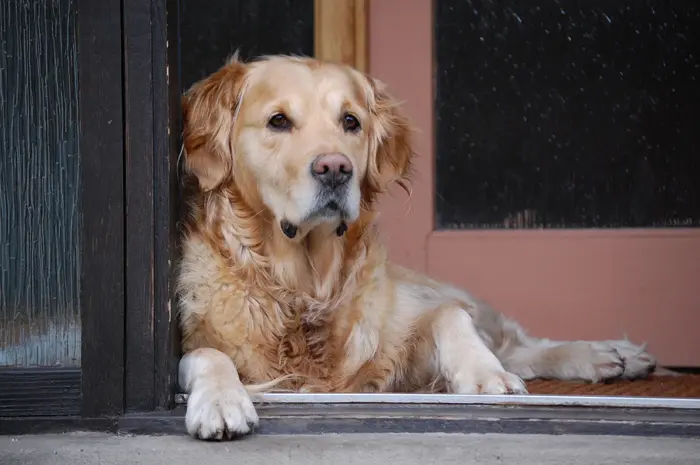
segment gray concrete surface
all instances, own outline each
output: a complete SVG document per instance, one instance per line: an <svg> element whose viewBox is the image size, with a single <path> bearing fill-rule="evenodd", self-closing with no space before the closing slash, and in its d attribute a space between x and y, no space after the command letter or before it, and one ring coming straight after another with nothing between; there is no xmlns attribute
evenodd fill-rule
<svg viewBox="0 0 700 465"><path fill-rule="evenodd" d="M385 464L394 465L460 464L575 465L629 465L700 464L700 439L575 436L398 434L301 436L255 436L229 443L205 443L181 436L120 436L92 433L72 433L61 435L16 436L0 436L0 465L111 465L126 464L171 465L230 465L234 464L305 465Z"/></svg>

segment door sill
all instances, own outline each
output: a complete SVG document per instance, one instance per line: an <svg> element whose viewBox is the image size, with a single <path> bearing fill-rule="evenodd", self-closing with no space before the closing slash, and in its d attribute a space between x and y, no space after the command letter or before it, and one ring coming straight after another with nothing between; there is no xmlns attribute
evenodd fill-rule
<svg viewBox="0 0 700 465"><path fill-rule="evenodd" d="M620 396L568 396L546 395L479 395L433 394L356 393L348 394L304 393L266 393L252 395L256 404L384 404L459 405L556 407L628 408L642 408L692 410L700 410L700 398L687 398ZM176 394L176 404L187 404L187 394Z"/></svg>
<svg viewBox="0 0 700 465"><path fill-rule="evenodd" d="M565 434L612 435L649 437L700 437L700 417L697 410L689 409L610 408L571 406L486 405L445 403L302 403L259 403L256 408L261 421L255 434L285 435L296 434L400 433L438 433L471 434L497 433L506 434L536 434L559 435ZM131 434L185 434L185 406L179 406L175 410L158 414L131 414L118 419L118 431Z"/></svg>

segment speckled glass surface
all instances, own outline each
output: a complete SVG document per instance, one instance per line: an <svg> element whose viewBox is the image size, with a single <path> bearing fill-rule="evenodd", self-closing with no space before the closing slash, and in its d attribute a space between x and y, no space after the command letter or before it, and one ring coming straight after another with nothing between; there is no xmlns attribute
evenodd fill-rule
<svg viewBox="0 0 700 465"><path fill-rule="evenodd" d="M693 0L646 1L642 0L435 0L436 67L437 163L436 221L439 229L494 228L593 228L700 226L700 2Z"/></svg>
<svg viewBox="0 0 700 465"><path fill-rule="evenodd" d="M27 0L0 0L0 367L80 367L81 355L80 283L80 225L81 221L78 92L78 62L76 34L76 5L74 0L31 1Z"/></svg>
<svg viewBox="0 0 700 465"><path fill-rule="evenodd" d="M276 53L314 55L314 0L180 0L179 5L180 28L181 82L183 89L189 88L196 81L217 70L237 48L244 59L260 55Z"/></svg>

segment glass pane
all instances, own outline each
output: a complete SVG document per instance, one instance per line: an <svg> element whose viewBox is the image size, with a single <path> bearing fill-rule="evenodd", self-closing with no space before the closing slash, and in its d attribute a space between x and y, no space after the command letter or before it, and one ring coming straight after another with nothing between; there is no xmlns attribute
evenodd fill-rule
<svg viewBox="0 0 700 465"><path fill-rule="evenodd" d="M0 341L0 367L80 366L80 322L79 281L80 224L78 130L76 19L74 0L1 0L0 5Z"/></svg>
<svg viewBox="0 0 700 465"><path fill-rule="evenodd" d="M700 51L697 31L700 26L700 6L698 0L672 0L660 3L631 0L584 1L514 0L473 2L441 0L436 3L437 118L436 221L440 229L688 227L700 227L700 134L697 115L700 110Z"/></svg>

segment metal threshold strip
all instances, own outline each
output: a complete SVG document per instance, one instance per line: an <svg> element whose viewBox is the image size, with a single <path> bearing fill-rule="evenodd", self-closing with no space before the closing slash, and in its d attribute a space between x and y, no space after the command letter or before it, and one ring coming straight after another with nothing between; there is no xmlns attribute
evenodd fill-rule
<svg viewBox="0 0 700 465"><path fill-rule="evenodd" d="M700 410L700 398L623 397L619 396L565 396L543 395L479 395L433 394L355 393L351 394L321 393L265 393L253 395L254 402L260 404L356 404L453 405L477 405L543 407L569 407L654 408L692 410ZM177 394L176 403L186 404L187 394Z"/></svg>

